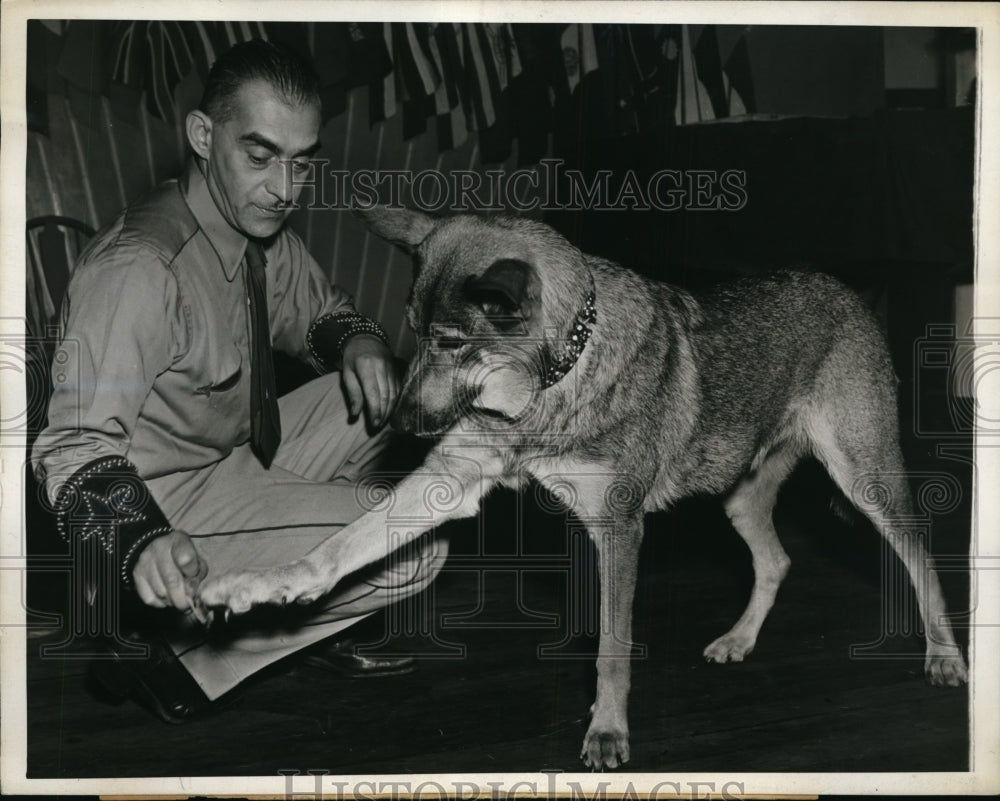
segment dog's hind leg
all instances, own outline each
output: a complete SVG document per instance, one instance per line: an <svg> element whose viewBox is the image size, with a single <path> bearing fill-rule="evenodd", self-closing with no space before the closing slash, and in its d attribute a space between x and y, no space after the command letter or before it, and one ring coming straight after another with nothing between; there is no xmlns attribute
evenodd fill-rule
<svg viewBox="0 0 1000 801"><path fill-rule="evenodd" d="M741 661L754 648L760 629L774 602L778 589L790 566L790 560L779 541L773 524L772 513L780 486L797 461L797 454L789 447L780 447L766 456L758 468L743 479L725 501L725 509L734 527L750 549L754 573L754 583L749 603L742 615L732 629L708 645L703 652L706 659L714 662Z"/></svg>
<svg viewBox="0 0 1000 801"><path fill-rule="evenodd" d="M907 524L913 520L912 497L896 435L896 421L888 417L887 408L895 412L894 398L890 395L860 409L844 410L828 404L810 416L807 426L816 454L841 490L872 522L902 562L913 584L926 635L925 673L929 682L935 685L957 686L967 682L967 668L948 621L946 606L937 574L930 565L920 533Z"/></svg>

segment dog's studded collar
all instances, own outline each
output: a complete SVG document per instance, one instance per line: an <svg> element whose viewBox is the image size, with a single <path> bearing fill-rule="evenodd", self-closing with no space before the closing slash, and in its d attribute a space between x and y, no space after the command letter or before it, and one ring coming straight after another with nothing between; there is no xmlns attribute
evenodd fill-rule
<svg viewBox="0 0 1000 801"><path fill-rule="evenodd" d="M582 353L592 333L591 326L596 322L596 296L591 275L591 289L586 298L582 309L578 311L570 335L563 347L562 356L549 364L543 375L542 388L546 389L558 383L573 367Z"/></svg>

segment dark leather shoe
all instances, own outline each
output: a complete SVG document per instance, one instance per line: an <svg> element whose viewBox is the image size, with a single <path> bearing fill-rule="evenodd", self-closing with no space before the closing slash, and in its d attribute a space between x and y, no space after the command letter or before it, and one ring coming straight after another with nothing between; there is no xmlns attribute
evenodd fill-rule
<svg viewBox="0 0 1000 801"><path fill-rule="evenodd" d="M349 678L363 678L404 675L414 672L416 668L416 660L411 656L366 656L356 653L356 643L350 639L331 642L322 642L310 649L302 659L303 664L321 670L334 673Z"/></svg>
<svg viewBox="0 0 1000 801"><path fill-rule="evenodd" d="M196 682L178 660L169 646L161 637L130 635L127 640L148 646L149 654L146 658L125 657L117 650L114 643L106 643L107 657L91 661L90 672L92 678L110 698L120 701L130 697L166 723L180 724L202 715L213 707Z"/></svg>

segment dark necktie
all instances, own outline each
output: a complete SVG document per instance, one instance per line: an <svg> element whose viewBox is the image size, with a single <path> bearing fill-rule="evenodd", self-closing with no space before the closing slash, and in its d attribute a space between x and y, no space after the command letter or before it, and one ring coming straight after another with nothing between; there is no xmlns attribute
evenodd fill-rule
<svg viewBox="0 0 1000 801"><path fill-rule="evenodd" d="M269 469L281 438L280 419L276 394L273 360L270 337L265 274L266 260L260 244L250 241L246 249L247 279L251 332L251 446L265 467Z"/></svg>

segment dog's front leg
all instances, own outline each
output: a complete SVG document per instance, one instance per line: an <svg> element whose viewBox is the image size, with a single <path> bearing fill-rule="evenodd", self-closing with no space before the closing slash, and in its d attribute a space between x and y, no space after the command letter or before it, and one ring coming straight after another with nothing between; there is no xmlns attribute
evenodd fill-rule
<svg viewBox="0 0 1000 801"><path fill-rule="evenodd" d="M613 528L596 523L587 526L597 551L600 579L601 626L597 664L597 684L596 697L591 709L592 719L584 740L581 756L587 766L595 770L617 767L629 760L629 733L627 717L627 707L630 688L630 661L632 649L632 611L642 533L642 515L615 516Z"/></svg>
<svg viewBox="0 0 1000 801"><path fill-rule="evenodd" d="M475 515L482 497L497 481L501 464L490 452L474 451L457 456L449 455L439 446L428 458L424 465L391 490L390 502L361 516L353 523L329 537L301 558L286 565L232 571L209 579L200 587L199 595L202 606L240 614L259 604L308 603L331 591L341 580L358 570L376 562L442 522ZM395 519L406 525L392 524Z"/></svg>

